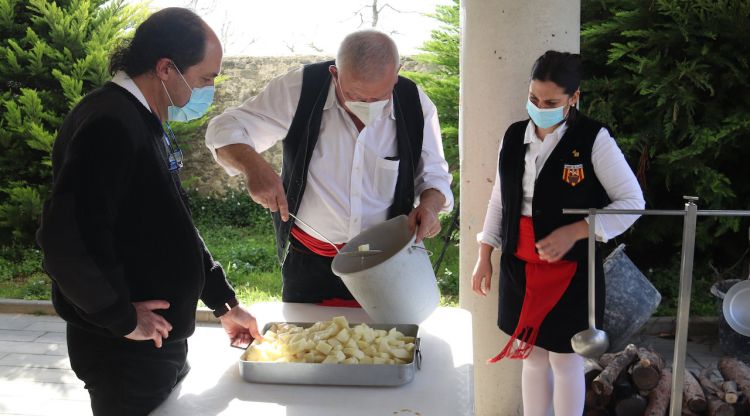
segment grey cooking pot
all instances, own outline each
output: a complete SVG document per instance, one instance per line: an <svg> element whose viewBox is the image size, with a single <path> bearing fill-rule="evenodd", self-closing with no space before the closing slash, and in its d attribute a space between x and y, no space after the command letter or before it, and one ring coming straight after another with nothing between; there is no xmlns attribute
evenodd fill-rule
<svg viewBox="0 0 750 416"><path fill-rule="evenodd" d="M727 322L731 328L740 334L746 336L750 336L750 280L743 280L730 288L724 296L722 307L724 316Z"/></svg>

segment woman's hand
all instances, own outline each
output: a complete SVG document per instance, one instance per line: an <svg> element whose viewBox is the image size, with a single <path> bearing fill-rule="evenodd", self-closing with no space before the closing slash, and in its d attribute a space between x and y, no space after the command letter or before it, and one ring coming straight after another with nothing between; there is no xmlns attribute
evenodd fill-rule
<svg viewBox="0 0 750 416"><path fill-rule="evenodd" d="M479 295L484 296L490 291L491 287L492 272L491 255L493 248L492 246L482 243L480 247L479 254L472 276L472 290Z"/></svg>
<svg viewBox="0 0 750 416"><path fill-rule="evenodd" d="M540 259L550 263L558 261L563 258L577 241L588 236L588 223L584 220L560 227L555 230L546 237L536 243L536 247L538 251Z"/></svg>

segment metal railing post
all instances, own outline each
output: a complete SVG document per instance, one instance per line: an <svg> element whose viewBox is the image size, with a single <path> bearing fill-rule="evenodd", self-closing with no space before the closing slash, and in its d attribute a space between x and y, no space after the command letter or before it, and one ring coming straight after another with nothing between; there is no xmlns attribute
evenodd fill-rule
<svg viewBox="0 0 750 416"><path fill-rule="evenodd" d="M680 416L682 412L682 404L688 329L691 295L695 237L697 213L696 197L684 197L687 201L685 205L686 215L684 221L679 293L676 333L673 360L672 397L669 416Z"/></svg>

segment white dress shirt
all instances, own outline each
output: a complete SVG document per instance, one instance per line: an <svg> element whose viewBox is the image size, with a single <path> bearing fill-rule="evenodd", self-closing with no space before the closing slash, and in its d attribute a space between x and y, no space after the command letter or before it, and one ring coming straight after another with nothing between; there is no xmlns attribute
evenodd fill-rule
<svg viewBox="0 0 750 416"><path fill-rule="evenodd" d="M392 205L398 172L399 161L385 159L398 155L394 112L392 103L386 106L381 115L359 132L348 114L336 98L334 83L331 83L323 111L319 136L310 163L306 187L297 216L336 243L347 242L362 231L387 219L388 209ZM240 173L219 160L215 150L230 144L241 143L248 144L258 152L263 152L285 137L293 119L301 93L302 73L301 68L271 81L261 93L235 108L231 108L210 121L206 135L206 144L217 161L231 176ZM415 169L415 195L417 199L422 192L432 188L442 193L446 199L443 211L452 210L453 200L450 188L451 178L443 151L436 107L420 89L419 95L424 117L424 134L421 158ZM315 238L322 239L312 230L297 221L296 225Z"/></svg>
<svg viewBox="0 0 750 416"><path fill-rule="evenodd" d="M595 174L605 190L611 202L605 209L644 209L645 202L638 182L615 141L606 129L602 128L595 139L591 156ZM560 126L542 140L536 135L534 125L530 120L525 131L524 143L528 144L525 156L525 168L522 181L523 197L521 215L532 216L532 202L534 194L534 184L549 156L562 138L567 128L567 122ZM498 171L496 175L482 231L477 237L478 241L497 248L501 248L500 229L502 213L501 187ZM605 242L627 230L637 219L638 215L601 215L596 218L596 234L597 240Z"/></svg>

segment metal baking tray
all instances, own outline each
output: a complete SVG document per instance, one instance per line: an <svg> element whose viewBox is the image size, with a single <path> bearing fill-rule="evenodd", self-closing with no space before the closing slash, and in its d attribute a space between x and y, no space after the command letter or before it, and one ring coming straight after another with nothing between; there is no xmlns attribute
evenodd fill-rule
<svg viewBox="0 0 750 416"><path fill-rule="evenodd" d="M371 328L376 329L389 330L394 327L406 336L411 336L415 338L415 347L409 364L333 364L311 363L280 363L245 361L242 353L239 363L239 372L245 381L257 383L288 384L363 386L399 386L411 382L414 377L415 369L421 369L421 357L419 331L419 326L412 324L366 324ZM265 325L262 331L263 335L272 325L285 323L292 324L305 328L312 326L315 322L270 322ZM350 323L352 327L359 323Z"/></svg>

